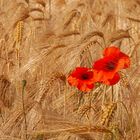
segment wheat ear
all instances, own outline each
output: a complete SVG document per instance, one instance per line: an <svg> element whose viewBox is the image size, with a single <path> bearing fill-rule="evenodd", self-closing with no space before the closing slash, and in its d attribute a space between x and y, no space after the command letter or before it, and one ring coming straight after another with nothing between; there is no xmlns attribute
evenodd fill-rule
<svg viewBox="0 0 140 140"><path fill-rule="evenodd" d="M112 103L108 105L105 109L103 113L101 121L101 125L109 126L109 124L111 121L114 115L115 111L117 108L117 103Z"/></svg>
<svg viewBox="0 0 140 140"><path fill-rule="evenodd" d="M15 34L15 38L16 44L20 44L21 46L23 36L24 22L22 21L18 21L16 25L16 27L15 31L16 29Z"/></svg>

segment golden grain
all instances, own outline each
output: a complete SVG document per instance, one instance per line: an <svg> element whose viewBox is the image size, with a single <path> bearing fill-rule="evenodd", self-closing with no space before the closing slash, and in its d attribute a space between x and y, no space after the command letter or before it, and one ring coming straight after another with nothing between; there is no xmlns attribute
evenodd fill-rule
<svg viewBox="0 0 140 140"><path fill-rule="evenodd" d="M16 25L15 32L15 38L16 44L20 44L21 46L22 42L23 34L24 26L24 22L22 21L18 21Z"/></svg>
<svg viewBox="0 0 140 140"><path fill-rule="evenodd" d="M108 105L103 112L101 121L101 125L109 126L109 123L111 123L111 121L114 116L115 112L117 108L117 103L112 103Z"/></svg>

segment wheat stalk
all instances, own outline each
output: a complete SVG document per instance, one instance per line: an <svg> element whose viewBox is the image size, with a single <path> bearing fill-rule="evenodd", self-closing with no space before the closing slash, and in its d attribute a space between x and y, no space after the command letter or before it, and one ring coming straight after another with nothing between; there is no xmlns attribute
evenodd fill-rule
<svg viewBox="0 0 140 140"><path fill-rule="evenodd" d="M109 130L105 128L97 126L91 126L90 128L86 126L79 126L81 127L69 128L63 129L51 130L49 131L45 130L35 131L28 134L36 135L37 133L37 135L46 134L54 134L67 132L77 134L83 134L91 132L107 133L108 133L112 134L113 133Z"/></svg>

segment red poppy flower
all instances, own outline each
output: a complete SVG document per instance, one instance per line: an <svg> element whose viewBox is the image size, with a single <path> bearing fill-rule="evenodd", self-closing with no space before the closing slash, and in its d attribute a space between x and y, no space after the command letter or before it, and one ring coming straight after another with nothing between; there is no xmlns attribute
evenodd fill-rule
<svg viewBox="0 0 140 140"><path fill-rule="evenodd" d="M118 73L117 72L122 69L128 68L130 65L130 60L129 56L120 51L120 49L116 47L112 46L113 47L109 47L105 49L103 55L104 53L104 58L98 60L94 63L93 67L96 72L96 81L99 81L104 83L108 85L113 85L117 83L119 81L120 77Z"/></svg>
<svg viewBox="0 0 140 140"><path fill-rule="evenodd" d="M93 79L94 72L93 74L93 69L91 69L83 67L77 67L76 70L74 70L68 78L69 79L67 79L69 83L71 86L75 86L80 90L86 92L91 91L93 89L94 85L93 82L94 84L94 77Z"/></svg>

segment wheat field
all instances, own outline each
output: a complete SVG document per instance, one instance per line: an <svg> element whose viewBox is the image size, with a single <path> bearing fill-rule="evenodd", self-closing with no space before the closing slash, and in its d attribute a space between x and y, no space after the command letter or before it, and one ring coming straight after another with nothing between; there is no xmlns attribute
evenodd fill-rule
<svg viewBox="0 0 140 140"><path fill-rule="evenodd" d="M140 0L0 0L0 140L140 140L140 51ZM78 66L91 67L92 63L101 57L103 49L111 45L117 46L129 56L131 60L131 64L130 68L121 71L121 80L115 86L106 86L104 85L98 86L88 93L84 93L69 85L67 81L68 76L74 68Z"/></svg>

